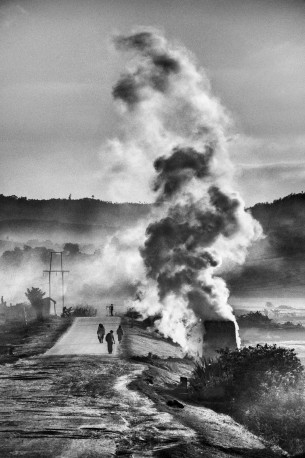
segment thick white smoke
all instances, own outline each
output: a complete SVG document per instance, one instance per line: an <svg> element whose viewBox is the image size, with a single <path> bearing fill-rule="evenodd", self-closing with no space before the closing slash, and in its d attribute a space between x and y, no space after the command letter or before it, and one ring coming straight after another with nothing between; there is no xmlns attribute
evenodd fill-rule
<svg viewBox="0 0 305 458"><path fill-rule="evenodd" d="M145 278L145 271L141 255L138 246L144 243L146 222L138 223L135 227L117 231L115 235L110 235L102 240L103 244L96 254L85 254L82 247L76 244L80 251L73 255L66 251L63 252L63 268L69 271L65 276L65 299L66 305L73 306L87 303L105 311L104 305L112 302L121 304L128 297L134 297L140 280ZM27 288L38 287L49 296L49 288L48 273L43 274L43 270L48 270L50 261L50 250L43 248L31 248L26 246L5 252L0 259L0 272L1 294L8 303L20 303L26 301L25 292ZM61 313L62 305L62 292L61 275L52 273L51 282L51 297L57 301L57 313ZM60 256L56 254L53 258L52 270L60 269ZM64 245L58 245L56 251L64 251Z"/></svg>
<svg viewBox="0 0 305 458"><path fill-rule="evenodd" d="M111 167L123 178L125 174L134 178L140 201L148 198L147 183L151 184L155 197L155 207L146 231L146 240L140 251L145 265L146 279L142 285L142 297L134 303L145 316L161 312L162 317L157 323L159 330L179 343L188 351L195 351L197 343L188 335L191 328L207 319L236 321L228 302L229 292L224 282L216 273L223 260L225 265L244 262L248 247L261 233L260 226L245 212L242 200L232 189L232 167L227 152L226 132L230 123L229 118L221 104L211 93L209 83L202 69L197 68L193 57L183 47L169 44L159 32L148 29L137 31L129 35L116 37L115 43L118 50L131 53L128 66L113 89L113 96L119 103L124 124L124 135L120 138L107 143L112 155Z"/></svg>

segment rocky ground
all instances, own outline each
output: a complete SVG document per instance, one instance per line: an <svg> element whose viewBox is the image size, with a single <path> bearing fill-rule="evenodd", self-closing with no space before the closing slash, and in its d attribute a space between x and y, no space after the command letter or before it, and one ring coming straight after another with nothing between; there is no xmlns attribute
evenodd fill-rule
<svg viewBox="0 0 305 458"><path fill-rule="evenodd" d="M0 457L22 456L32 458L45 457L84 458L120 456L142 458L151 456L168 458L209 457L262 457L285 456L282 451L273 449L225 415L220 415L209 409L182 401L183 408L168 405L168 401L172 401L183 394L179 386L180 376L189 377L192 370L192 361L183 358L179 347L137 326L131 327L123 323L126 335L116 355L66 355L34 356L1 366L0 387Z"/></svg>

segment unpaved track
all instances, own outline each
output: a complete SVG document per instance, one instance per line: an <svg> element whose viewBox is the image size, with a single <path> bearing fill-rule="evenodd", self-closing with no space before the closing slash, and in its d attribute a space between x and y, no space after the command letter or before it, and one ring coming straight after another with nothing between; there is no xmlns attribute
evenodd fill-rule
<svg viewBox="0 0 305 458"><path fill-rule="evenodd" d="M128 390L127 385L145 369L141 365L128 363L119 357L126 343L117 345L116 355L108 355L105 344L99 344L96 334L97 326L100 321L105 325L107 332L111 329L115 331L120 319L116 317L100 317L92 319L79 319L50 351L41 356L22 360L13 365L3 366L0 378L0 458L19 456L30 458L108 458L116 456L132 456L126 453L133 449L133 457L140 458L151 456L155 448L166 448L172 444L176 445L181 439L190 440L196 435L192 430L176 422L170 414L158 411L151 400L136 392Z"/></svg>
<svg viewBox="0 0 305 458"><path fill-rule="evenodd" d="M45 353L45 356L64 355L102 355L112 357L117 355L118 345L116 331L121 321L120 317L112 316L107 316L103 316L83 318L76 318L76 319L71 327L53 347ZM112 355L108 355L107 346L105 339L103 344L99 343L97 336L97 330L99 322L103 324L107 333L111 330L113 330L116 344L113 347L113 351Z"/></svg>
<svg viewBox="0 0 305 458"><path fill-rule="evenodd" d="M208 426L212 421L207 422L207 431L202 436L196 432L196 428L188 425L168 409L158 409L155 403L142 393L128 389L128 384L142 374L147 366L131 363L120 356L130 349L133 340L147 352L151 351L150 344L154 340L153 335L146 339L137 334L136 329L127 329L127 335L121 345L116 344L116 354L108 356L106 344L99 344L96 333L99 321L103 323L107 332L111 329L116 330L120 320L118 317L103 317L78 319L54 347L42 356L25 359L13 364L1 368L0 383L0 458L20 456L29 458L108 458L116 456L141 458L154 456L163 457L208 457L220 458L233 457L271 457L257 437L250 440L243 438L243 428L233 430L228 426L226 432L228 439L222 440L223 423L231 420L222 419L214 412L206 409L215 420L215 426ZM239 433L240 443L232 448L231 439ZM169 448L175 448L174 454L167 453ZM186 407L186 414L191 413L190 407ZM192 454L188 452L191 448L196 451ZM163 346L160 339L158 346Z"/></svg>

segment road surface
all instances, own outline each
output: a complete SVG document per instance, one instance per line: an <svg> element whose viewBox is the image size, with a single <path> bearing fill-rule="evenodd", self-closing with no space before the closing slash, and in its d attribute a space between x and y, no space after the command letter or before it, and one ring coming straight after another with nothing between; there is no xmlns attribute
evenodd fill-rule
<svg viewBox="0 0 305 458"><path fill-rule="evenodd" d="M114 316L108 316L103 315L95 317L76 318L73 324L70 328L54 346L44 354L44 356L67 355L101 355L111 357L109 358L117 356L118 343L116 331L121 321L120 317ZM99 343L97 336L97 330L99 323L103 324L107 333L112 329L114 333L115 343L113 347L113 353L109 356L107 349L107 344L104 338L104 343Z"/></svg>
<svg viewBox="0 0 305 458"><path fill-rule="evenodd" d="M183 359L179 359L179 348L161 338L138 327L130 328L125 323L126 331L121 345L115 344L115 352L119 346L122 351L109 355L106 344L99 344L97 337L97 327L101 321L108 332L113 329L117 341L116 331L120 321L119 317L104 317L78 318L64 336L45 354L30 358L21 359L14 364L7 364L1 367L0 380L0 457L12 458L18 455L27 458L110 458L117 456L128 458L164 457L255 458L283 457L281 452L272 453L261 440L250 433L227 416L218 414L209 409L186 403L183 410L168 406L167 402L175 393L168 388L176 387L181 375L189 374L192 369ZM159 360L160 367L153 365L136 363L125 359L122 355L146 354L159 351L161 355L173 357L166 360Z"/></svg>

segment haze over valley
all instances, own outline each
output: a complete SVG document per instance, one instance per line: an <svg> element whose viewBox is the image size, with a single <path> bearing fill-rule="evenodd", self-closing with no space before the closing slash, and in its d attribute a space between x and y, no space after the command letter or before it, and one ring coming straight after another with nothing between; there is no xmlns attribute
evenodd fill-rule
<svg viewBox="0 0 305 458"><path fill-rule="evenodd" d="M65 244L71 243L79 246L65 253L65 263L67 268L71 269L71 277L90 259L102 259L103 251L107 243L119 247L120 243L119 237L138 221L145 220L151 208L149 204L120 204L105 202L90 198L78 200L58 199L41 201L22 198L0 196L0 245L1 255L0 262L2 275L13 267L17 276L29 271L27 265L34 261L35 267L27 281L37 281L43 270L48 268L50 250L61 251ZM303 303L299 301L305 290L305 261L304 257L305 235L305 197L302 193L285 197L272 203L262 203L248 209L263 227L264 237L254 243L243 266L237 267L226 276L232 296L241 298L234 301L237 307L242 308L242 302L248 303L253 302L252 310L259 304L264 305L263 299L274 298L278 301L282 298L299 299L298 308ZM2 290L2 294L11 302L24 300L23 291L13 293L12 285L7 289ZM89 299L97 302L102 299L99 291L96 297L93 291ZM73 292L67 288L67 297L73 297ZM7 282L2 282L3 287Z"/></svg>

